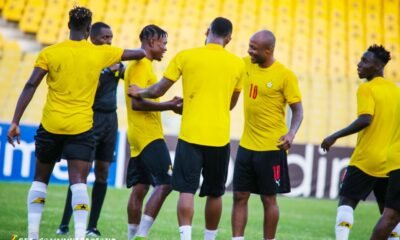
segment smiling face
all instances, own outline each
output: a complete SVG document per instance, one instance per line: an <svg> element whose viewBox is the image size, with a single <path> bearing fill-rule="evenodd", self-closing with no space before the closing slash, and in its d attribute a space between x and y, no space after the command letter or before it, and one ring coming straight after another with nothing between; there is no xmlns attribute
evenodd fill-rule
<svg viewBox="0 0 400 240"><path fill-rule="evenodd" d="M167 42L167 37L165 36L160 38L156 37L154 37L148 41L150 41L151 52L154 60L161 61L163 57L165 52L167 51L167 46L166 48Z"/></svg>
<svg viewBox="0 0 400 240"><path fill-rule="evenodd" d="M369 80L373 78L378 72L382 71L382 62L378 59L375 57L374 53L368 51L363 54L363 55L360 61L357 66L357 70L359 78L361 79L365 78Z"/></svg>
<svg viewBox="0 0 400 240"><path fill-rule="evenodd" d="M265 46L257 36L254 36L250 39L248 53L250 55L252 63L260 64L265 62L267 58L268 54L268 53L266 50Z"/></svg>

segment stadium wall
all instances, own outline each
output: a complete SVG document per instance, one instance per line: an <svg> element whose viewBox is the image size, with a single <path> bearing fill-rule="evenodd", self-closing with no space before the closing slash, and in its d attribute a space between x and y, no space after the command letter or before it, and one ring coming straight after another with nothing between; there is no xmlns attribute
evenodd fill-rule
<svg viewBox="0 0 400 240"><path fill-rule="evenodd" d="M317 145L309 144L297 144L292 147L288 155L288 160L290 172L292 191L286 196L297 197L305 197L328 198L333 199L338 196L338 192L340 180L352 152L352 148L340 147L332 148L329 153L325 153ZM34 153L34 137L37 127L32 125L21 125L21 143L14 148L9 144L7 144L7 132L9 125L8 123L0 123L0 181L5 182L9 181L16 182L31 182L33 178L35 154ZM111 165L109 176L109 185L120 188L124 186L127 162L129 158L129 146L127 143L125 130L120 129L117 137L116 148L115 163ZM68 184L68 177L66 160L61 160L55 167L50 181L53 183L64 184ZM236 140L231 140L231 157L227 182L227 189L232 190L232 180L235 161L234 160L239 142ZM166 136L167 145L169 147L172 160L174 159L177 136ZM88 178L89 183L94 182L94 174L92 170Z"/></svg>

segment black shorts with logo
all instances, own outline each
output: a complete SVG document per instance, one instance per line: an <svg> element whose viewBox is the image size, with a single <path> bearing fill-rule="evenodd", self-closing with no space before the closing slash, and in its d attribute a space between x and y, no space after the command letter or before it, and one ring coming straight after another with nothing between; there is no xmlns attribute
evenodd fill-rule
<svg viewBox="0 0 400 240"><path fill-rule="evenodd" d="M233 190L240 192L249 192L262 195L274 195L278 193L286 193L290 192L290 183L287 160L287 152L282 150L270 151L255 151L239 146L235 163L233 182Z"/></svg>
<svg viewBox="0 0 400 240"><path fill-rule="evenodd" d="M116 138L118 130L118 123L117 114L115 111L106 113L106 112L95 111L93 119L94 120L93 127L94 135L96 144L94 156L96 160L109 162L113 162L115 159L115 146Z"/></svg>
<svg viewBox="0 0 400 240"><path fill-rule="evenodd" d="M158 185L171 184L172 167L171 160L167 146L164 139L157 139L148 144L142 151L138 156L130 158L128 166L126 179L127 189L139 183L143 184L156 186Z"/></svg>
<svg viewBox="0 0 400 240"><path fill-rule="evenodd" d="M42 125L40 125L36 132L35 139L35 154L37 158L40 162L47 163L53 163L61 160L61 154L65 159L70 160L75 160L92 161L93 157L93 152L95 145L94 135L92 129L82 133L73 135L59 134L55 134L51 133L44 129Z"/></svg>
<svg viewBox="0 0 400 240"><path fill-rule="evenodd" d="M227 178L230 152L230 148L229 144L221 147L217 147L207 146L189 143L180 139L178 141L174 163L172 182L173 189L179 192L190 193L195 194L200 185L200 175L202 174L203 178L203 182L201 186L200 193L200 197L207 196L217 197L222 196L225 192L225 185Z"/></svg>
<svg viewBox="0 0 400 240"><path fill-rule="evenodd" d="M399 186L400 180L400 169L396 169L398 170L391 171L389 174L388 186L387 191L385 205L385 207L393 209L399 212L400 212L400 184Z"/></svg>
<svg viewBox="0 0 400 240"><path fill-rule="evenodd" d="M385 199L388 182L388 178L384 178L374 177L367 174L358 168L354 166L348 166L340 189L339 195L342 196L347 197L354 200L365 200L372 191L373 191L377 201L378 202L384 203Z"/></svg>

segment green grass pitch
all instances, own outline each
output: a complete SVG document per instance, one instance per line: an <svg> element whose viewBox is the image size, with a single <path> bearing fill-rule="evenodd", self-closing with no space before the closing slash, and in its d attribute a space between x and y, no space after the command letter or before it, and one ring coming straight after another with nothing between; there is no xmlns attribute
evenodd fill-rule
<svg viewBox="0 0 400 240"><path fill-rule="evenodd" d="M334 229L337 201L331 200L279 197L280 211L280 220L278 228L277 239L282 240L313 240L334 239ZM19 236L15 239L27 237L26 197L30 184L20 183L4 183L0 184L0 239L10 239L13 234ZM102 238L126 239L127 220L126 205L130 191L126 189L119 189L109 188L99 222L98 227L102 234ZM61 238L54 234L60 222L65 200L67 185L50 185L40 229L40 238ZM179 239L176 211L177 192L173 192L166 201L157 219L150 232L149 239L158 240L174 240ZM369 239L370 234L379 216L377 207L374 202L360 203L355 213L355 222L350 237L355 240ZM258 197L254 194L249 201L249 217L245 235L247 240L262 240L262 206ZM230 216L232 201L232 194L228 193L223 197L224 208L217 239L222 240L231 240ZM204 219L204 198L195 197L195 212L192 235L194 240L203 239ZM72 221L69 229L73 229ZM71 233L67 237L74 237Z"/></svg>

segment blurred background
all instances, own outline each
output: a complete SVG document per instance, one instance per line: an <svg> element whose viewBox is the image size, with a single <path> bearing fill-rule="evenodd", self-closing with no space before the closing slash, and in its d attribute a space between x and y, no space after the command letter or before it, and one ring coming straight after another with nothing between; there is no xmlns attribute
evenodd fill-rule
<svg viewBox="0 0 400 240"><path fill-rule="evenodd" d="M360 82L357 75L356 66L361 56L370 44L382 44L391 52L392 58L386 68L386 77L395 81L400 81L400 0L394 0L190 0L82 0L78 1L66 0L0 0L1 19L0 26L0 120L7 123L11 120L17 99L30 73L38 51L45 46L59 42L68 37L68 11L75 5L85 6L93 10L93 22L103 21L111 26L114 33L113 45L128 48L140 47L138 36L142 27L148 24L156 24L168 31L168 50L163 61L153 64L160 78L169 61L179 50L204 45L204 34L210 22L217 16L228 17L234 24L232 41L226 48L240 56L247 55L248 41L252 34L261 29L268 29L274 32L277 38L275 55L277 59L291 68L298 76L302 93L305 112L305 119L296 140L297 143L311 143L318 144L327 134L348 124L356 117L356 90ZM41 112L47 91L46 84L42 83L21 122L36 124L40 122ZM236 139L241 137L243 121L242 101L232 113L232 137ZM179 129L179 117L171 113L164 113L164 124L166 133L176 135ZM124 95L121 84L118 94L120 128L126 128L126 110L124 104ZM339 140L338 145L345 146L355 146L355 136ZM179 82L165 97L166 99L176 95L181 95L181 86Z"/></svg>

